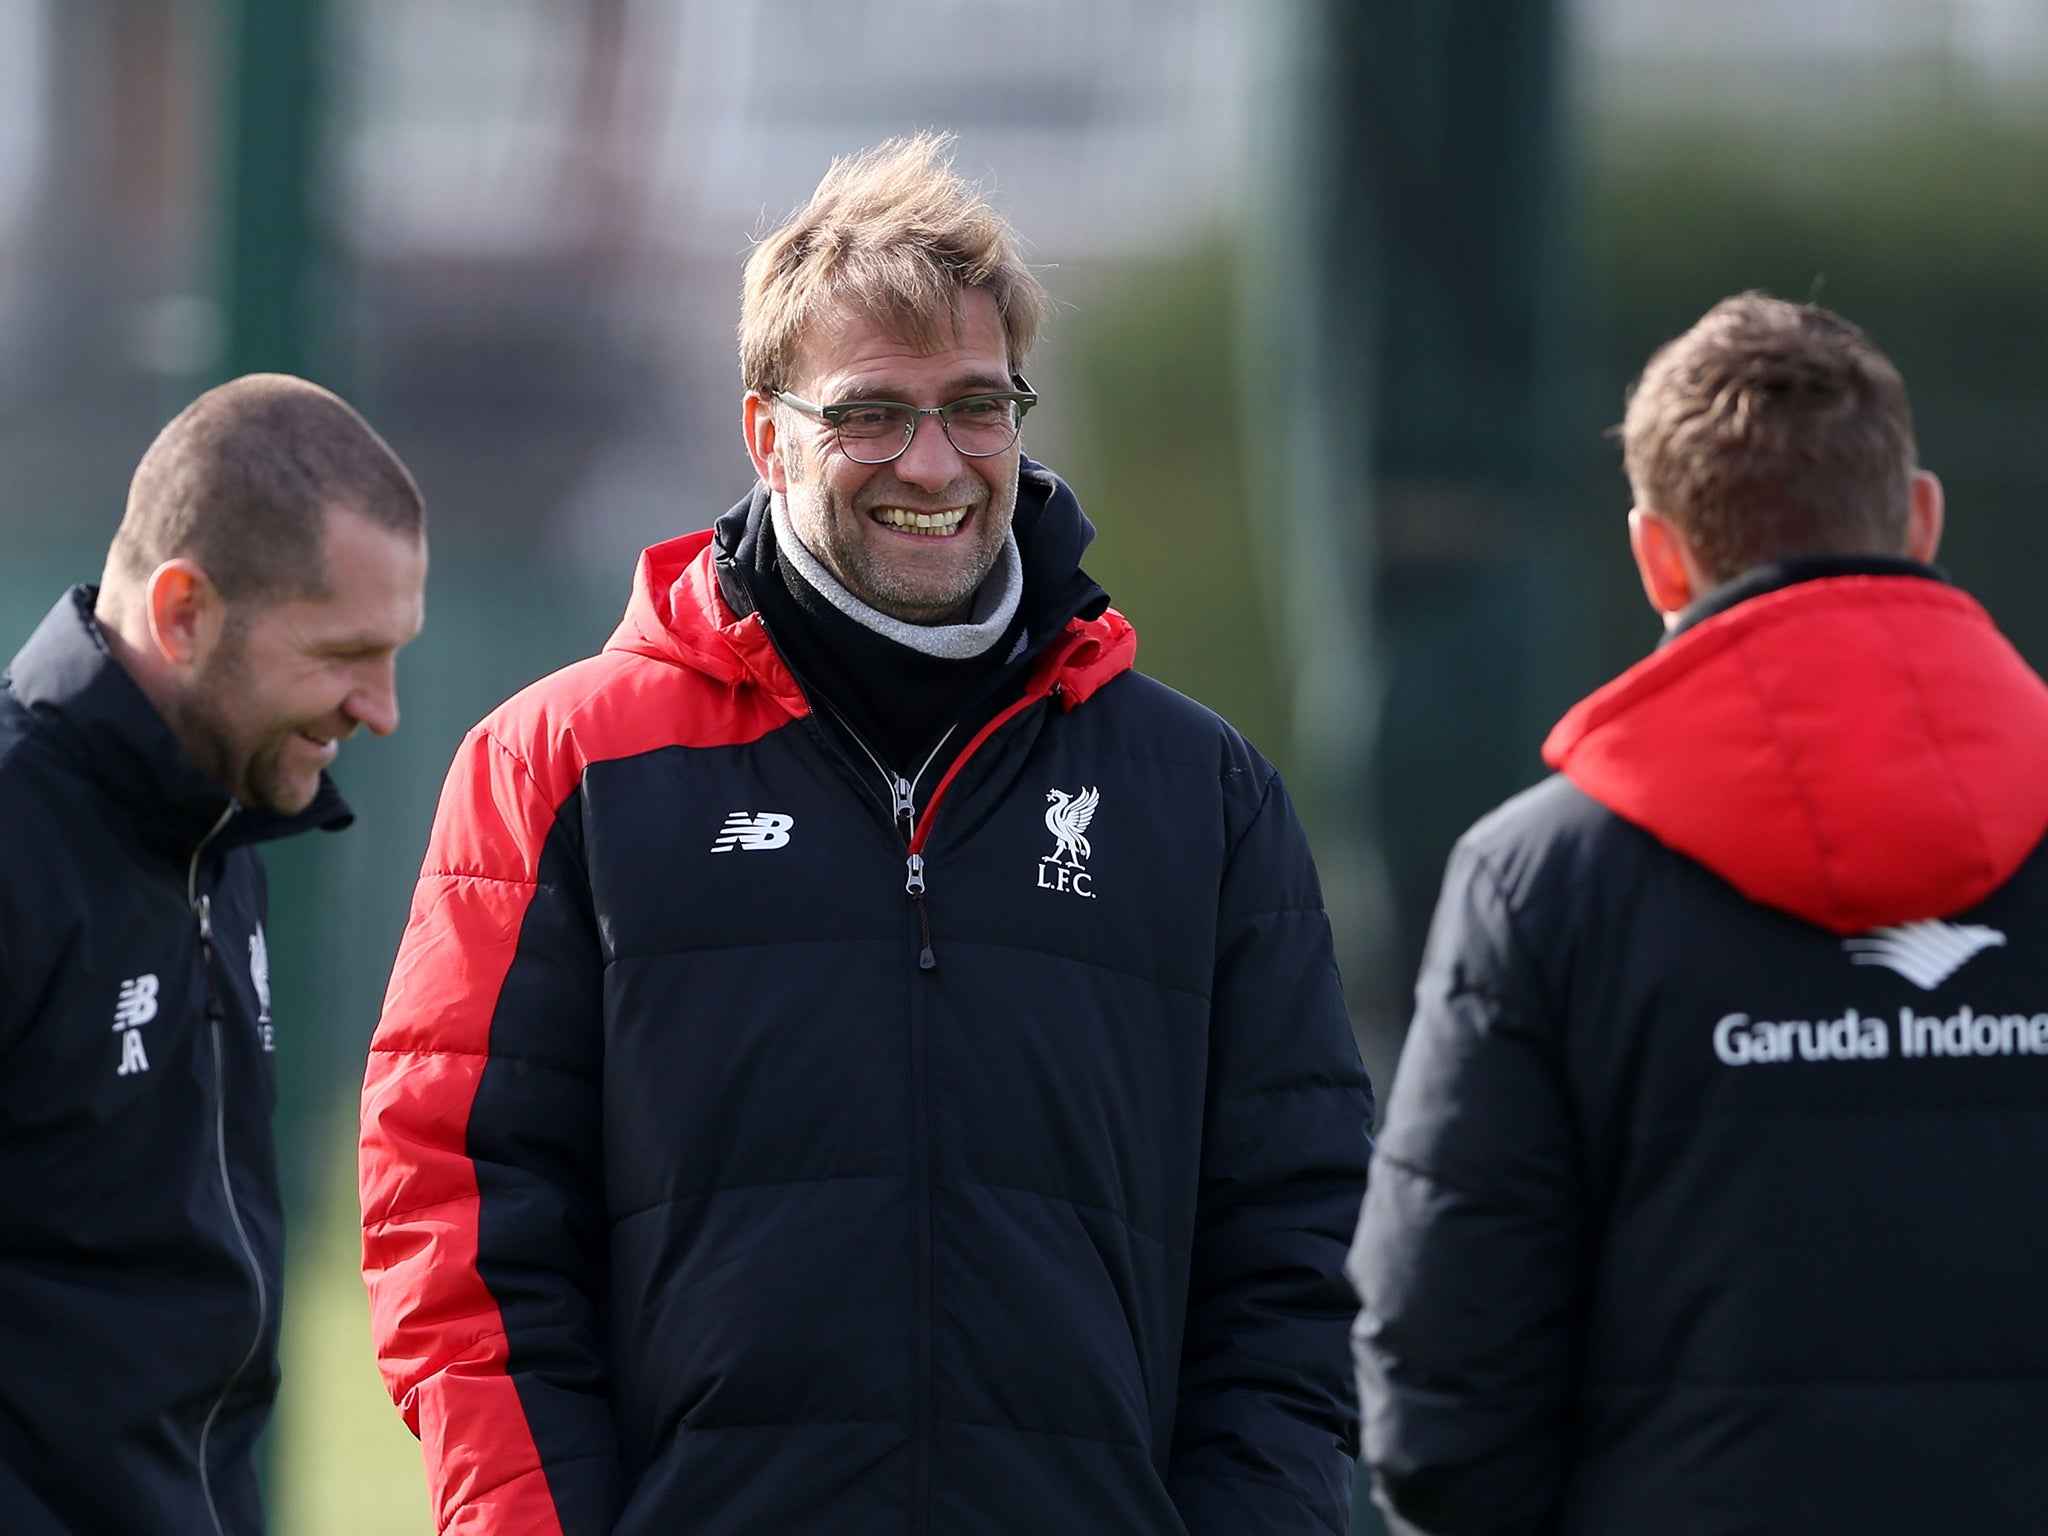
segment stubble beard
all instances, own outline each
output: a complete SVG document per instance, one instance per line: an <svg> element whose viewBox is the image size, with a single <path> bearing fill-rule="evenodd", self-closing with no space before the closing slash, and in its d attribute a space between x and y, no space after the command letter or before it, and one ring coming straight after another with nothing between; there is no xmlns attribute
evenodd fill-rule
<svg viewBox="0 0 2048 1536"><path fill-rule="evenodd" d="M848 504L807 469L786 460L790 521L805 545L851 595L880 612L907 623L927 625L962 621L970 610L973 599L997 561L1014 517L1017 480L1014 471L1006 487L998 489L975 477L970 484L949 489L949 504L974 506L969 531L954 537L973 540L972 557L945 588L936 592L877 551L866 534L872 520L864 507Z"/></svg>
<svg viewBox="0 0 2048 1536"><path fill-rule="evenodd" d="M189 756L213 780L228 790L243 808L293 814L310 802L310 795L302 794L279 760L292 731L244 732L240 715L253 693L243 640L231 629L195 680L189 693L177 708L174 727Z"/></svg>

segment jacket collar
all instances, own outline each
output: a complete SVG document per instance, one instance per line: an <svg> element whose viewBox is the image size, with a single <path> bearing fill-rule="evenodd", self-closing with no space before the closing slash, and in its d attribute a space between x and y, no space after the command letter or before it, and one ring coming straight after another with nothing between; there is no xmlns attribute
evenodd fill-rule
<svg viewBox="0 0 2048 1536"><path fill-rule="evenodd" d="M810 711L801 687L768 638L750 591L755 540L768 518L768 491L759 484L712 528L673 539L644 550L625 614L605 647L691 667L730 687L759 687L797 718ZM1135 662L1136 639L1132 626L1109 605L1108 594L1079 568L1079 558L1095 534L1073 493L1055 473L1027 459L1021 469L1015 528L1024 565L1024 600L1034 660L1027 698L1055 691L1069 709Z"/></svg>
<svg viewBox="0 0 2048 1536"><path fill-rule="evenodd" d="M1767 563L1743 573L1699 596L1680 613L1677 621L1658 644L1664 645L1702 622L1730 610L1744 601L1808 581L1847 576L1909 576L1947 583L1947 577L1938 567L1895 556L1866 555L1802 557Z"/></svg>
<svg viewBox="0 0 2048 1536"><path fill-rule="evenodd" d="M60 599L10 664L6 681L19 702L34 715L56 723L83 770L132 811L145 837L184 850L193 849L213 835L234 803L230 793L193 764L167 722L110 652L93 614L97 588L80 585ZM314 828L338 831L354 818L329 777L323 773L316 797L306 809L289 816L263 811L241 811L216 841L222 847L267 840Z"/></svg>

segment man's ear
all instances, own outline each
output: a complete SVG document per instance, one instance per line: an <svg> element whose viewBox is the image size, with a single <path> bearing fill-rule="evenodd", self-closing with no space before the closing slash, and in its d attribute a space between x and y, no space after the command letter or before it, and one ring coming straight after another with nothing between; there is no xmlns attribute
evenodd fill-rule
<svg viewBox="0 0 2048 1536"><path fill-rule="evenodd" d="M1937 476L1925 470L1915 470L1910 484L1909 513L1906 554L1908 558L1924 564L1933 562L1944 529L1945 501L1943 488Z"/></svg>
<svg viewBox="0 0 2048 1536"><path fill-rule="evenodd" d="M1707 587L1682 532L1666 515L1638 506L1631 509L1628 519L1630 549L1647 599L1654 610L1664 617L1667 627L1675 623L1680 612Z"/></svg>
<svg viewBox="0 0 2048 1536"><path fill-rule="evenodd" d="M749 454L758 477L775 493L786 493L788 479L782 460L782 447L774 404L758 392L748 391L743 401L743 423Z"/></svg>
<svg viewBox="0 0 2048 1536"><path fill-rule="evenodd" d="M226 606L217 587L196 560L180 556L163 563L151 575L145 587L145 612L151 641L158 655L174 668L189 668L204 660L216 646L225 627Z"/></svg>

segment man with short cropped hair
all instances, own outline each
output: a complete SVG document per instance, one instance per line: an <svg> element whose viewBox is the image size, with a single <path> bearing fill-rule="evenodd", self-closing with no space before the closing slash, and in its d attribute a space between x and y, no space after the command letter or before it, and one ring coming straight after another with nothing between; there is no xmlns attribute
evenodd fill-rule
<svg viewBox="0 0 2048 1536"><path fill-rule="evenodd" d="M1020 371L1048 304L1002 221L926 135L837 163L805 207L758 244L746 268L741 324L742 418L757 485L714 527L647 550L624 621L604 652L523 692L469 735L451 771L366 1075L362 1169L367 1281L386 1384L423 1443L438 1529L571 1536L994 1536L1340 1536L1353 1442L1342 1259L1362 1187L1370 1109L1305 839L1272 767L1215 715L1132 670L1134 632L1078 563L1093 532L1069 488L1020 452L1020 422L1036 398Z"/></svg>
<svg viewBox="0 0 2048 1536"><path fill-rule="evenodd" d="M2038 1530L2048 1490L2036 1429L2048 1416L2041 1169L2048 1157L2048 690L1974 603L1931 565L1943 526L1941 485L1919 465L1903 382L1859 329L1827 311L1750 294L1725 301L1650 359L1623 422L1631 546L1646 595L1668 629L1659 650L1568 712L1543 749L1556 775L1479 822L1453 852L1353 1254L1366 1456L1399 1533L1694 1536Z"/></svg>
<svg viewBox="0 0 2048 1536"><path fill-rule="evenodd" d="M138 466L100 585L67 592L12 661L0 696L0 1527L13 1536L155 1531L253 1536L263 1528L253 1451L276 1392L282 1228L270 1115L275 1094L264 875L256 844L309 828L339 829L352 819L325 771L344 737L396 729L394 656L420 629L426 561L422 501L408 473L368 424L329 391L285 375L249 375L204 394L163 429Z"/></svg>

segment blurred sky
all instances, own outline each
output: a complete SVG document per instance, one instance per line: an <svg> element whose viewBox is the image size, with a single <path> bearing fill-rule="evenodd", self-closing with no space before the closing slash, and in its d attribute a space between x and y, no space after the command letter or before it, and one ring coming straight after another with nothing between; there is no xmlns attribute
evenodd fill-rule
<svg viewBox="0 0 2048 1536"><path fill-rule="evenodd" d="M2034 0L1720 0L1706 6L1684 0L1573 0L1574 23L1601 90L1629 94L1631 72L1644 66L1683 66L1666 77L1693 82L1693 90L1680 89L1678 105L1695 105L1710 93L1723 109L1778 113L1812 110L1816 66L1823 80L1860 93L1867 78L1858 71L1872 61L1937 53L1986 84L2022 91L2038 87L2048 63L2048 9Z"/></svg>
<svg viewBox="0 0 2048 1536"><path fill-rule="evenodd" d="M749 235L797 202L833 155L909 128L957 129L962 169L989 182L1065 304L1084 309L1109 273L1232 228L1247 209L1257 112L1278 99L1265 79L1274 7L1241 0L880 0L856 6L800 0L330 0L324 221L336 279L324 326L328 376L391 428L424 480L444 529L473 523L526 536L592 574L615 570L642 543L704 519L742 489L731 338L738 266ZM34 515L53 544L103 540L125 462L212 366L223 338L214 292L222 86L215 8L188 0L0 0L0 523ZM1702 113L1851 125L1898 105L1884 71L1902 65L1897 90L1956 90L2030 107L2048 74L2048 5L2028 0L1571 0L1569 81L1592 154L1625 153L1628 120ZM1059 392L1062 326L1053 328L1033 442L1056 450L1068 426Z"/></svg>
<svg viewBox="0 0 2048 1536"><path fill-rule="evenodd" d="M940 125L959 132L961 169L987 182L1068 304L1084 298L1095 270L1200 238L1234 216L1244 183L1254 9L1228 0L1175 3L882 0L870 5L651 3L615 0L337 0L330 4L323 224L337 277L324 374L382 422L422 477L442 529L475 521L544 540L570 560L613 571L643 543L705 521L744 488L733 336L738 270L750 237L797 203L834 156L904 130ZM84 497L103 526L114 484L102 452L124 459L215 362L223 328L213 299L221 71L204 7L162 0L0 0L0 445L23 450L0 458L0 520L26 503L63 517ZM1060 411L1051 405L1032 425L1057 439Z"/></svg>

